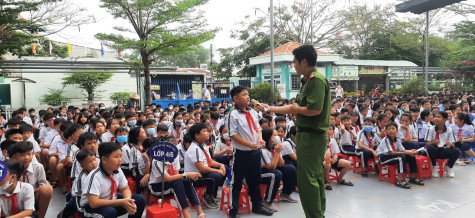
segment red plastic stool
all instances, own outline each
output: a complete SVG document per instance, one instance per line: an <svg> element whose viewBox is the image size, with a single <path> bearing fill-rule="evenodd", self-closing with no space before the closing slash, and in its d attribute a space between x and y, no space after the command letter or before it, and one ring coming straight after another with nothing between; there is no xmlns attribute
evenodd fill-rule
<svg viewBox="0 0 475 218"><path fill-rule="evenodd" d="M432 166L431 161L429 157L420 155L417 155L415 156L417 165L417 169L416 178L417 176L419 180L423 180L423 178L428 178L432 179Z"/></svg>
<svg viewBox="0 0 475 218"><path fill-rule="evenodd" d="M352 159L353 172L355 173L357 172L361 174L363 173L362 161L359 157L355 156L353 156ZM368 160L367 172L376 172L375 167L375 160L376 159L372 158Z"/></svg>
<svg viewBox="0 0 475 218"><path fill-rule="evenodd" d="M328 176L328 181L337 181L339 177L339 174L337 169L335 168L331 168L331 170ZM334 171L335 173L335 175L332 175L331 172Z"/></svg>
<svg viewBox="0 0 475 218"><path fill-rule="evenodd" d="M150 206L147 208L146 217L147 218L175 218L177 217L177 213L176 208L169 204L165 204L164 204L162 209L161 206L161 205Z"/></svg>
<svg viewBox="0 0 475 218"><path fill-rule="evenodd" d="M396 165L389 165L381 164L379 170L379 174L378 181L380 181L383 179L390 181L393 184L395 184L397 180L397 178L396 173L397 169ZM382 170L386 167L388 172L383 174ZM405 179L405 174L403 174L403 179Z"/></svg>
<svg viewBox="0 0 475 218"><path fill-rule="evenodd" d="M181 211L178 205L179 203L175 198L174 196L164 197L164 203L167 204L171 205L171 200L174 200L176 203L178 207L177 208L173 207L176 209L177 217L181 217ZM148 207L152 206L155 202L159 207L160 205L158 203L159 199L161 199L161 198L151 194L149 198L148 205Z"/></svg>
<svg viewBox="0 0 475 218"><path fill-rule="evenodd" d="M240 198L239 202L240 208L239 206L239 211L246 211L249 215L251 212L251 206L250 198L249 198L247 190L244 188L242 188L240 194ZM222 192L220 207L220 210L225 210L227 215L229 216L230 200L230 192L229 187L223 187Z"/></svg>
<svg viewBox="0 0 475 218"><path fill-rule="evenodd" d="M132 193L134 193L134 188L135 190L136 183L133 179L132 177L127 177L128 185L131 192Z"/></svg>
<svg viewBox="0 0 475 218"><path fill-rule="evenodd" d="M261 193L261 197L264 199L266 191L267 191L268 186L265 184L261 184L260 187ZM278 191L275 197L275 200L280 203L280 194Z"/></svg>
<svg viewBox="0 0 475 218"><path fill-rule="evenodd" d="M436 161L438 165L438 172L440 177L443 177L445 172L446 172L445 166L447 165L447 159L436 159Z"/></svg>

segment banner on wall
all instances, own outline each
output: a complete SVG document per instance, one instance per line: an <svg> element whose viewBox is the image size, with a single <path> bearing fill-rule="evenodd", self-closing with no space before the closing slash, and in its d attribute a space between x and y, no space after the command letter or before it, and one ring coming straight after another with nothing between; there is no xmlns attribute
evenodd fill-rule
<svg viewBox="0 0 475 218"><path fill-rule="evenodd" d="M192 86L193 98L196 99L201 99L202 97L202 84L200 83L193 83Z"/></svg>

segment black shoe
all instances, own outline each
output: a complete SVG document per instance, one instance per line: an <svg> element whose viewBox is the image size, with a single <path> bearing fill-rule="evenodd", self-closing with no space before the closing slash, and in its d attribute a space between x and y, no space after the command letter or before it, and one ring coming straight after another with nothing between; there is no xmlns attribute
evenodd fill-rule
<svg viewBox="0 0 475 218"><path fill-rule="evenodd" d="M261 214L264 215L269 216L273 215L274 212L271 210L261 205L260 207L256 208L253 207L252 210L253 213Z"/></svg>
<svg viewBox="0 0 475 218"><path fill-rule="evenodd" d="M368 177L368 173L367 172L363 172L362 175L362 177Z"/></svg>
<svg viewBox="0 0 475 218"><path fill-rule="evenodd" d="M203 200L206 206L211 209L216 209L220 206L217 206L217 205L213 200L211 196L206 195L202 197Z"/></svg>

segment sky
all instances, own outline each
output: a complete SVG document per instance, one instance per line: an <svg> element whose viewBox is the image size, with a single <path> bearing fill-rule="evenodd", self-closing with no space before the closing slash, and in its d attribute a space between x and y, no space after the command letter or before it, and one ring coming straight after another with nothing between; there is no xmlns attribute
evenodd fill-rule
<svg viewBox="0 0 475 218"><path fill-rule="evenodd" d="M214 52L219 48L224 48L237 46L240 42L230 38L231 30L237 27L236 23L245 20L247 15L250 20L256 17L255 13L256 9L267 10L270 5L270 0L210 0L207 4L199 8L204 12L209 29L220 28L214 39L202 44L205 48L209 48L212 43ZM114 31L112 27L118 23L127 23L127 21L116 20L104 9L99 7L101 1L97 0L73 1L88 10L85 13L93 14L97 21L91 24L81 25L80 30L76 27L66 29L56 34L49 36L50 39L66 43L69 42L76 45L85 46L100 49L100 42L94 36L98 32L107 33L111 33ZM365 3L370 4L396 4L404 2L400 0L386 0L382 1L374 0L338 0L337 7L348 7L352 5ZM274 6L279 4L291 4L294 0L274 0ZM470 0L466 2L475 5L475 0ZM212 59L217 59L220 57L216 57Z"/></svg>

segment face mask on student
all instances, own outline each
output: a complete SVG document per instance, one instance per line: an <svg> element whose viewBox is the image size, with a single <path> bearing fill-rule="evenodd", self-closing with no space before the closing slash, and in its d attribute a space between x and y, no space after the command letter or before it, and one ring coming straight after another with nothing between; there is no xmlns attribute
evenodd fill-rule
<svg viewBox="0 0 475 218"><path fill-rule="evenodd" d="M181 119L177 119L176 122L177 125L181 125L183 122L183 120Z"/></svg>
<svg viewBox="0 0 475 218"><path fill-rule="evenodd" d="M1 190L6 191L12 184L9 180L11 179L9 179L5 184L0 187Z"/></svg>
<svg viewBox="0 0 475 218"><path fill-rule="evenodd" d="M162 121L161 124L168 126L169 125L169 121Z"/></svg>
<svg viewBox="0 0 475 218"><path fill-rule="evenodd" d="M364 126L363 129L363 131L368 132L372 132L373 128L373 126Z"/></svg>
<svg viewBox="0 0 475 218"><path fill-rule="evenodd" d="M117 142L122 143L126 143L128 138L127 137L126 135L122 136L117 136Z"/></svg>
<svg viewBox="0 0 475 218"><path fill-rule="evenodd" d="M224 133L222 136L224 140L228 140L229 138L229 134L228 133Z"/></svg>
<svg viewBox="0 0 475 218"><path fill-rule="evenodd" d="M277 144L281 143L281 140L279 136L276 136L272 138L273 143Z"/></svg>
<svg viewBox="0 0 475 218"><path fill-rule="evenodd" d="M154 113L155 118L156 117L159 117L160 115L160 113Z"/></svg>
<svg viewBox="0 0 475 218"><path fill-rule="evenodd" d="M30 113L30 116L33 117L35 116L35 113Z"/></svg>
<svg viewBox="0 0 475 218"><path fill-rule="evenodd" d="M135 126L137 122L138 121L130 121L129 124L131 126Z"/></svg>
<svg viewBox="0 0 475 218"><path fill-rule="evenodd" d="M156 131L156 129L154 128L148 128L147 130L147 134L151 135L155 135Z"/></svg>
<svg viewBox="0 0 475 218"><path fill-rule="evenodd" d="M172 111L173 111L173 107L169 107L169 110Z"/></svg>
<svg viewBox="0 0 475 218"><path fill-rule="evenodd" d="M103 109L107 109L105 107L102 107L98 108L102 110Z"/></svg>

